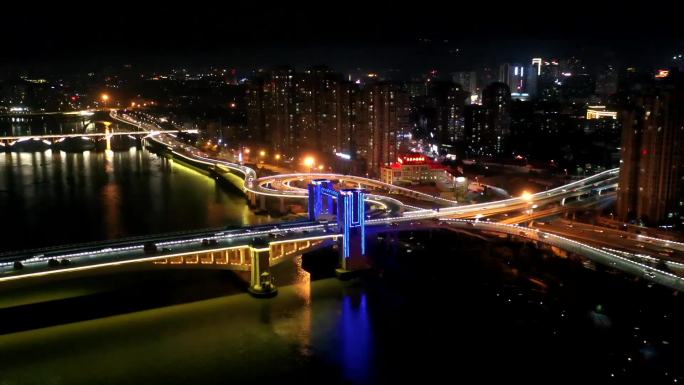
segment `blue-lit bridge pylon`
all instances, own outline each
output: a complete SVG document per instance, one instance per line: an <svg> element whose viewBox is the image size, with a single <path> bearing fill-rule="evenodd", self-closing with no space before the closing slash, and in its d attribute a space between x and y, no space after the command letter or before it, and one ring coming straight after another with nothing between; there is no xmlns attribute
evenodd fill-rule
<svg viewBox="0 0 684 385"><path fill-rule="evenodd" d="M365 237L365 190L359 188L335 190L331 181L323 179L312 180L308 187L308 196L309 220L314 221L328 220L337 222L339 231L343 235L340 247L340 272L357 270L367 268Z"/></svg>

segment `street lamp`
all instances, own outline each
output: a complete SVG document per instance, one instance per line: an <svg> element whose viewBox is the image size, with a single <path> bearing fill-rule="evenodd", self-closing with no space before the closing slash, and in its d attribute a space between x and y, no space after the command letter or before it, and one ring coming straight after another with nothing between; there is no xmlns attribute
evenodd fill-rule
<svg viewBox="0 0 684 385"><path fill-rule="evenodd" d="M521 193L521 198L524 200L529 202L532 201L532 194L526 191L523 191L522 195Z"/></svg>
<svg viewBox="0 0 684 385"><path fill-rule="evenodd" d="M248 148L241 146L238 153L238 160L240 164L244 164L243 163L246 159L245 160L247 153L248 155L250 151L249 148Z"/></svg>
<svg viewBox="0 0 684 385"><path fill-rule="evenodd" d="M106 105L109 99L110 98L108 94L104 93L101 96L101 100L106 107Z"/></svg>
<svg viewBox="0 0 684 385"><path fill-rule="evenodd" d="M533 209L537 207L537 205L531 205L532 200L533 198L532 194L526 191L523 191L522 195L521 193L521 198L530 204L530 209L529 207L526 211L525 209L525 213L529 215L532 214L533 210Z"/></svg>
<svg viewBox="0 0 684 385"><path fill-rule="evenodd" d="M304 160L304 165L308 167L309 167L309 172L312 172L312 169L315 162L314 158L311 156L307 156Z"/></svg>

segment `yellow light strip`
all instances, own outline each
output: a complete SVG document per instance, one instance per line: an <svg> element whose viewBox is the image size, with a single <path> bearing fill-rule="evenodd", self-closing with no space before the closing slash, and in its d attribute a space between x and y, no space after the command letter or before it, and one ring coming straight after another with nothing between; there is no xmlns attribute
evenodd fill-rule
<svg viewBox="0 0 684 385"><path fill-rule="evenodd" d="M221 248L209 250L196 251L159 256L146 257L129 260L103 263L94 265L73 267L33 273L24 274L6 277L0 277L0 282L51 275L61 273L81 271L128 264L134 263L147 262L176 257L183 257L192 254L213 252L238 249L249 248L248 244L240 246L233 246L226 248Z"/></svg>

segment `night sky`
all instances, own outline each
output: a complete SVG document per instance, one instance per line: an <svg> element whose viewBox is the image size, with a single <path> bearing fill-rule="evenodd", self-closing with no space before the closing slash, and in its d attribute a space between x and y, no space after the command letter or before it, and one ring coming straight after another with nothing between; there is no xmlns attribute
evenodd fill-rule
<svg viewBox="0 0 684 385"><path fill-rule="evenodd" d="M326 64L341 71L356 68L395 68L408 72L423 72L433 68L443 70L469 69L483 64L510 61L526 62L531 56L554 57L580 56L590 63L612 62L625 65L665 66L669 57L684 47L684 28L673 5L645 2L638 6L625 2L604 3L579 1L555 2L510 1L506 2L478 2L476 6L453 2L448 5L424 2L407 3L397 2L377 4L346 2L319 2L314 5L270 5L264 2L203 4L198 2L168 3L157 6L113 3L104 8L92 7L19 10L3 13L0 28L3 37L2 62L15 66L90 68L111 64L133 63L140 66L163 69L181 65L227 65L245 69L283 64L299 66Z"/></svg>

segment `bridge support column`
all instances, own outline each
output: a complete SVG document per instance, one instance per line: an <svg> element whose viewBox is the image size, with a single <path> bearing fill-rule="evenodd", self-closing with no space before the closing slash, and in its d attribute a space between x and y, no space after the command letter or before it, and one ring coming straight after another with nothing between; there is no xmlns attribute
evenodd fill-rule
<svg viewBox="0 0 684 385"><path fill-rule="evenodd" d="M344 280L353 277L357 271L369 269L370 265L363 249L362 251L361 229L357 228L352 228L347 239L343 236L338 238L339 262L339 266L335 271L337 277ZM345 256L345 248L349 254ZM345 242L350 242L346 247Z"/></svg>
<svg viewBox="0 0 684 385"><path fill-rule="evenodd" d="M259 198L259 208L262 210L266 210L266 196L262 195Z"/></svg>
<svg viewBox="0 0 684 385"><path fill-rule="evenodd" d="M350 276L354 271L369 269L370 265L366 256L365 243L365 191L361 189L346 189L341 191L338 200L338 223L342 231L341 244L339 245L340 255L340 266L336 271L337 276L342 279Z"/></svg>
<svg viewBox="0 0 684 385"><path fill-rule="evenodd" d="M248 192L249 203L252 207L256 206L256 194L252 192Z"/></svg>
<svg viewBox="0 0 684 385"><path fill-rule="evenodd" d="M280 214L284 214L286 213L285 198L281 197L280 199L279 197L279 212Z"/></svg>
<svg viewBox="0 0 684 385"><path fill-rule="evenodd" d="M273 279L269 272L270 262L269 264L270 248L266 242L258 241L250 246L251 271L250 280L250 286L248 290L251 295L257 298L269 298L275 296L277 293L277 289L273 283Z"/></svg>

